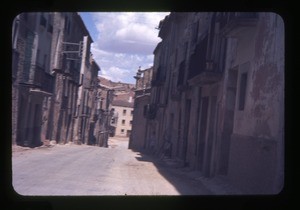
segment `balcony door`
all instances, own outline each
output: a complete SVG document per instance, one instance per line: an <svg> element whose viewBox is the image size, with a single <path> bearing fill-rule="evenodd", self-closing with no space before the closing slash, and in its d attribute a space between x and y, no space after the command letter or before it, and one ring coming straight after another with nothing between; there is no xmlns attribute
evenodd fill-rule
<svg viewBox="0 0 300 210"><path fill-rule="evenodd" d="M226 91L226 104L224 116L224 122L221 141L221 147L219 163L219 169L218 169L220 174L226 175L228 170L229 153L230 147L230 139L233 131L234 119L234 113L236 101L237 83L238 72L237 67L233 69L229 70L229 72Z"/></svg>
<svg viewBox="0 0 300 210"><path fill-rule="evenodd" d="M189 98L187 101L186 99L185 106L185 117L184 124L183 141L183 159L185 164L187 164L189 163L186 163L187 159L187 153L188 143L189 127L190 115L191 105L191 101Z"/></svg>
<svg viewBox="0 0 300 210"><path fill-rule="evenodd" d="M198 140L197 147L197 157L196 170L198 170L202 171L204 158L205 141L206 137L207 123L208 111L209 97L202 97L201 100L201 106L198 119L198 131L197 142Z"/></svg>

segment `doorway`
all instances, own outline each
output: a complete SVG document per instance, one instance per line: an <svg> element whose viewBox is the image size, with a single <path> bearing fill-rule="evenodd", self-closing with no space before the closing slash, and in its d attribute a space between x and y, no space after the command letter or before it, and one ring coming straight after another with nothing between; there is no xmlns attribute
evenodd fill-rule
<svg viewBox="0 0 300 210"><path fill-rule="evenodd" d="M198 130L197 141L198 141L197 148L197 157L196 170L202 171L203 167L205 143L207 126L208 108L209 101L209 97L202 97L201 100L201 106L199 114L198 126Z"/></svg>
<svg viewBox="0 0 300 210"><path fill-rule="evenodd" d="M189 99L187 99L185 103L185 116L183 137L183 160L185 165L188 165L187 160L187 153L188 143L189 127L190 116L191 104L191 100Z"/></svg>
<svg viewBox="0 0 300 210"><path fill-rule="evenodd" d="M217 98L216 96L212 96L210 102L209 118L207 121L207 125L208 125L206 141L205 145L204 158L203 172L206 177L209 177L213 175L214 171L214 166L213 168L214 162L215 151L216 131L216 124L215 126L216 118L216 104Z"/></svg>
<svg viewBox="0 0 300 210"><path fill-rule="evenodd" d="M226 98L225 103L226 103L224 115L224 119L222 136L221 141L221 147L219 163L219 168L218 170L219 174L226 175L228 170L229 153L230 149L230 139L233 132L234 118L234 113L236 101L237 83L238 73L237 66L236 68L229 70L227 85L226 90Z"/></svg>
<svg viewBox="0 0 300 210"><path fill-rule="evenodd" d="M35 104L34 112L33 133L33 145L35 146L39 146L41 143L41 119L42 115L41 110L41 105L39 104Z"/></svg>

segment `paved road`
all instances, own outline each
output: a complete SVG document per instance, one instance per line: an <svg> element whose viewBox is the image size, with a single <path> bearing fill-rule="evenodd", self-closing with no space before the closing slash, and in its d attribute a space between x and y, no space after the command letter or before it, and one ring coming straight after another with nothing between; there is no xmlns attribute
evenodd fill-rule
<svg viewBox="0 0 300 210"><path fill-rule="evenodd" d="M109 139L110 148L102 148L93 146L81 145L56 145L52 147L37 148L18 151L14 151L12 157L13 181L13 186L16 192L22 195L126 195L191 195L212 194L207 188L199 182L192 181L182 176L172 173L171 169L158 164L152 157L146 156L128 149L128 140L124 139Z"/></svg>

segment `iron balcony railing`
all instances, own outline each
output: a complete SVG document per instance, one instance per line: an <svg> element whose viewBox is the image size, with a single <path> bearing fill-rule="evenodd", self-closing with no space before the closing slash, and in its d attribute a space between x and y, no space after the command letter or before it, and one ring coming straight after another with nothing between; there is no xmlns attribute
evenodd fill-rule
<svg viewBox="0 0 300 210"><path fill-rule="evenodd" d="M36 65L35 72L35 79L34 84L39 86L43 92L44 91L47 92L52 93L54 88L54 76L46 72L45 73L45 69L39 65Z"/></svg>
<svg viewBox="0 0 300 210"><path fill-rule="evenodd" d="M54 89L54 76L50 75L51 74L46 73L42 67L38 65L31 65L29 74L28 72L23 72L22 77L20 77L19 84L35 88L39 88L42 92L43 91L50 93L53 93Z"/></svg>

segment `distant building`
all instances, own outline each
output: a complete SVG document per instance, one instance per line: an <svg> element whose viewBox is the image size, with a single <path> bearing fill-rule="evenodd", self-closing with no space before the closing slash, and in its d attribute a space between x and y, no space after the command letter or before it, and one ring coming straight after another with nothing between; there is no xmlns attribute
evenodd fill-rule
<svg viewBox="0 0 300 210"><path fill-rule="evenodd" d="M97 146L106 147L108 146L108 139L114 132L114 127L111 123L112 118L116 116L115 115L111 106L114 97L114 93L113 84L109 83L112 82L102 77L98 77L99 82L98 87L98 102L97 109L99 112L99 118L96 125L97 130L95 130L96 144Z"/></svg>
<svg viewBox="0 0 300 210"><path fill-rule="evenodd" d="M118 116L117 121L118 122L112 122L116 124L115 132L115 136L124 137L129 137L131 134L132 125L133 113L133 101L132 96L128 96L132 98L127 101L123 100L114 100L112 103L112 107L117 115Z"/></svg>
<svg viewBox="0 0 300 210"><path fill-rule="evenodd" d="M146 111L147 120L146 138L140 138L140 145L146 145L147 149L153 148L154 152L160 156L167 156L177 160L184 166L198 171L208 178L218 175L226 176L234 185L246 193L255 194L270 194L277 193L283 188L284 166L284 23L280 16L273 13L231 12L189 13L179 13L173 12L159 23L159 35L162 39L154 51L154 60L152 84L149 107Z"/></svg>
<svg viewBox="0 0 300 210"><path fill-rule="evenodd" d="M108 113L109 111L110 117L106 119L109 120L108 129L108 134L111 136L116 136L123 137L130 136L131 132L132 114L133 106L134 98L133 100L134 92L134 85L125 83L118 82L114 82L103 77L99 77L100 83L100 87L104 94L102 95L109 94L106 98L104 96L101 100L107 107Z"/></svg>
<svg viewBox="0 0 300 210"><path fill-rule="evenodd" d="M152 79L153 67L150 68L146 69L143 70L139 69L136 76L134 77L136 80L136 86L134 100L134 110L132 128L132 132L129 141L129 148L132 149L136 149L136 150L148 148L150 147L150 145L146 145L147 118L145 115L149 106L150 102L151 84ZM147 144L151 144L150 139Z"/></svg>

